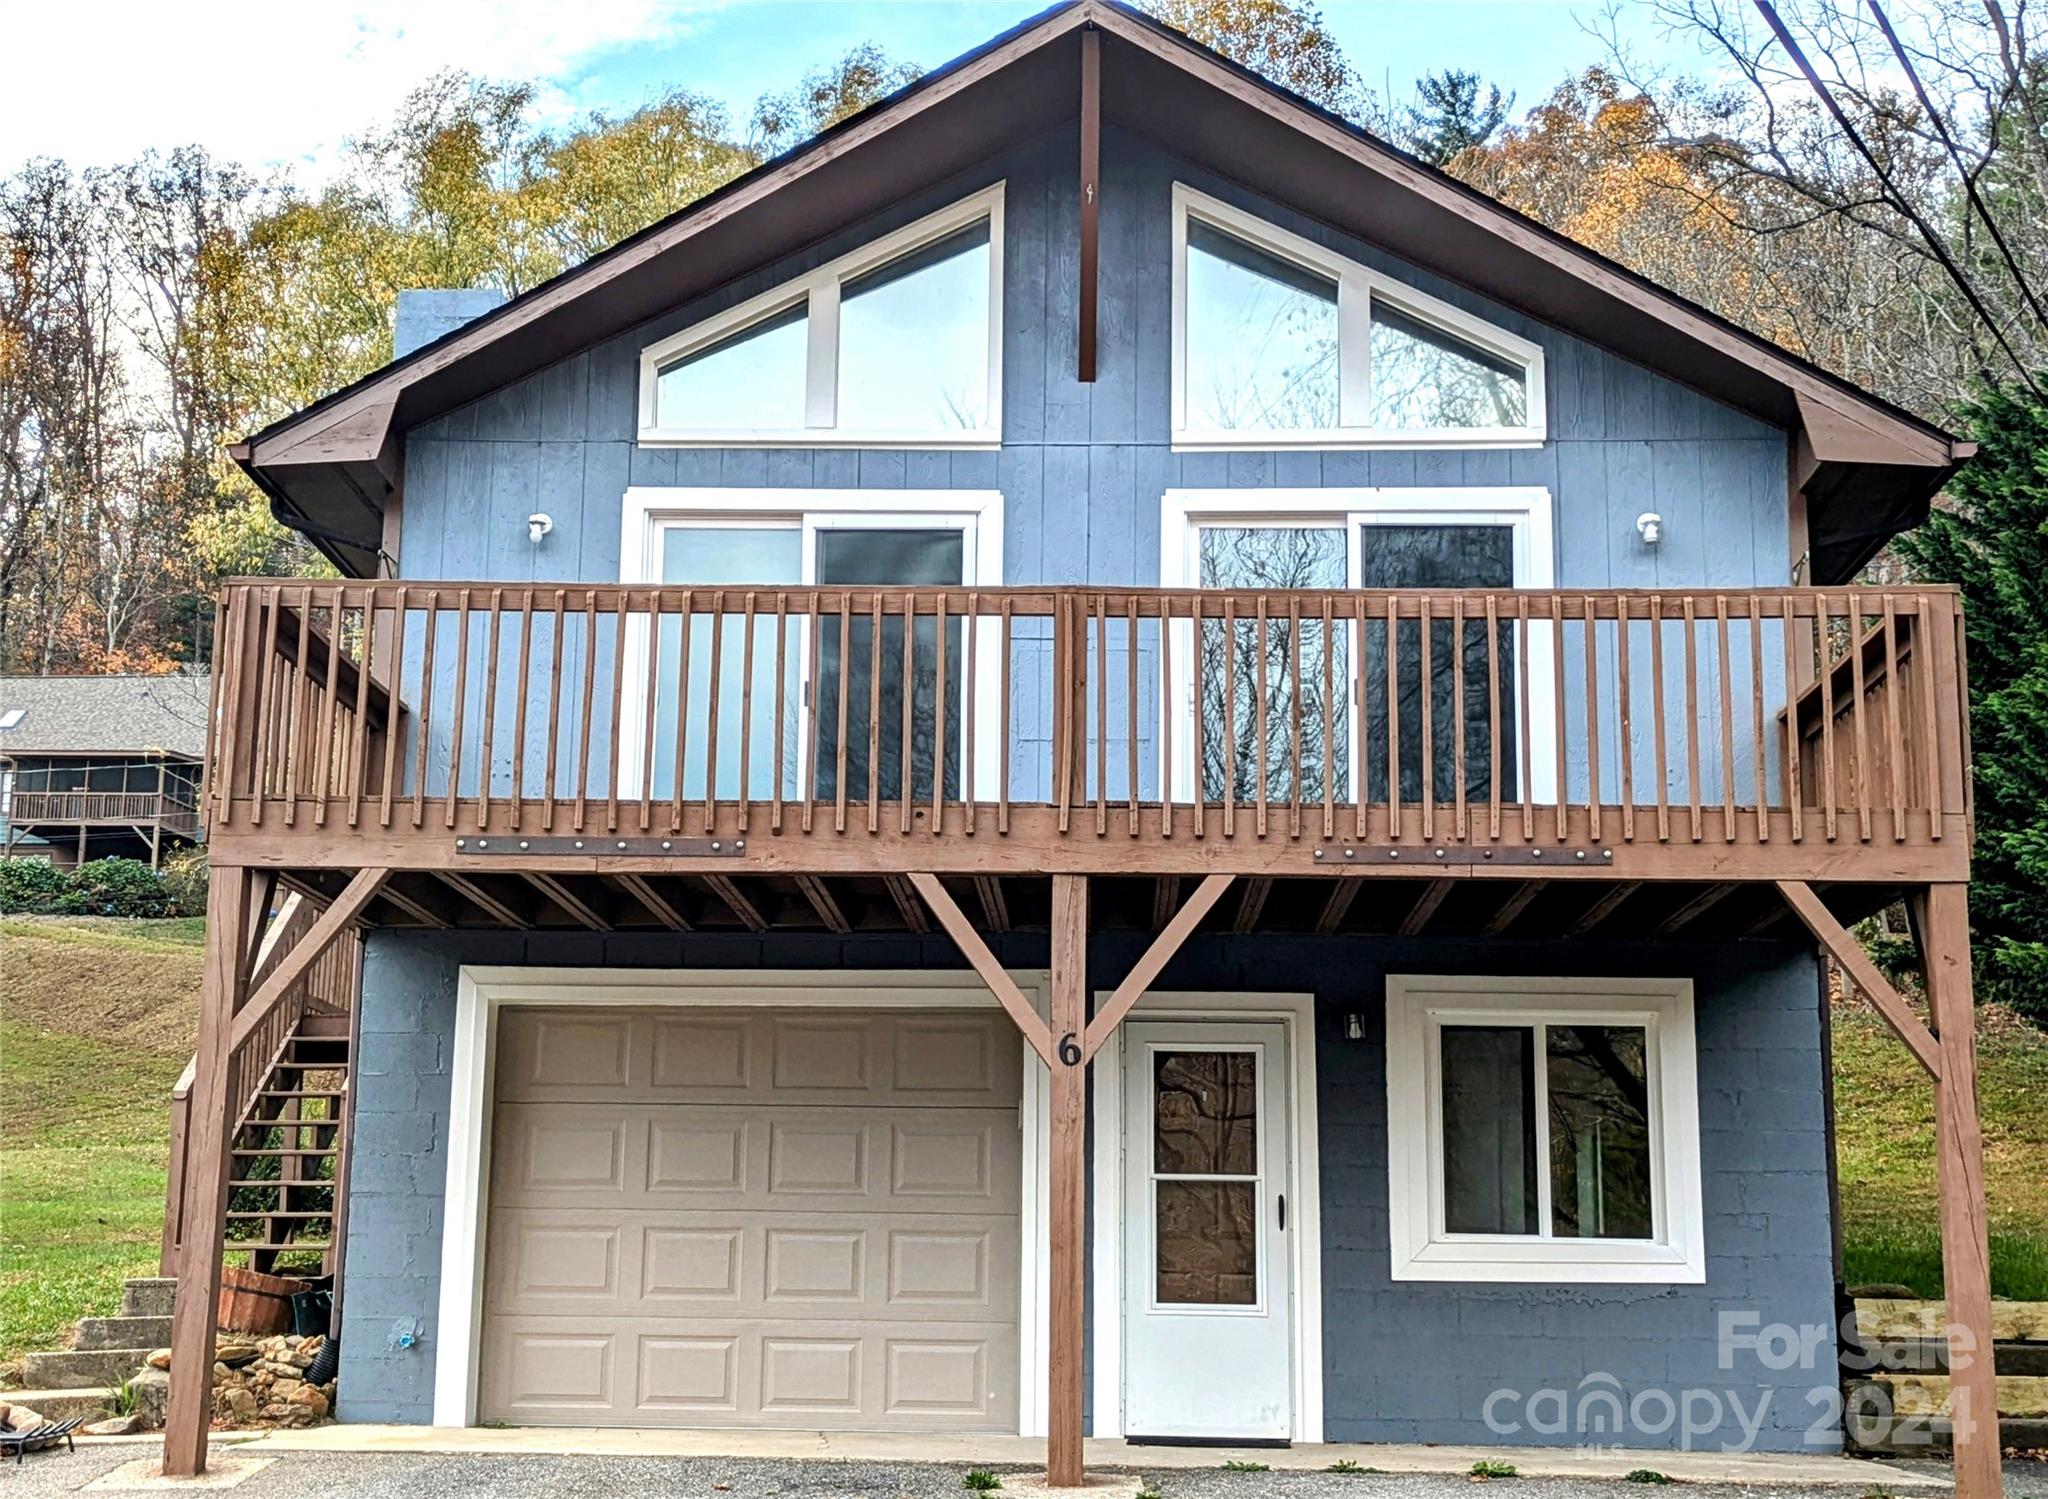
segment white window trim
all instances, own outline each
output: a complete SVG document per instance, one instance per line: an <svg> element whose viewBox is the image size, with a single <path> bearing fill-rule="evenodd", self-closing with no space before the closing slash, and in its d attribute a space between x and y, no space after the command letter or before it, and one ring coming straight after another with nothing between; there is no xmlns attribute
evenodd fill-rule
<svg viewBox="0 0 2048 1499"><path fill-rule="evenodd" d="M1324 1424L1322 1250L1314 995L1301 993L1147 992L1128 1018L1148 1020L1278 1021L1286 1027L1291 1068L1289 1082L1290 1165L1285 1189L1290 1207L1293 1302L1293 1441L1322 1443ZM1123 1034L1121 1026L1106 1039L1091 1065L1091 1179L1094 1198L1091 1277L1095 1288L1089 1344L1093 1354L1092 1434L1099 1439L1124 1435L1124 1167ZM1105 990L1097 995L1098 1006L1109 997Z"/></svg>
<svg viewBox="0 0 2048 1499"><path fill-rule="evenodd" d="M1515 589L1547 589L1555 586L1554 503L1547 487L1521 486L1453 488L1168 489L1162 497L1160 580L1165 587L1200 587L1198 532L1204 526L1342 526L1346 532L1347 587L1361 574L1360 529L1365 526L1431 524L1506 525L1513 531ZM1556 762L1554 659L1548 620L1531 619L1528 628L1527 672L1532 723L1519 724L1519 700L1506 705L1517 717L1518 741L1529 758L1532 797L1538 801L1554 801L1561 768ZM1175 762L1162 779L1183 802L1194 796L1193 734L1192 624L1183 620L1171 632ZM1360 716L1352 713L1352 784L1355 795L1371 791L1361 786Z"/></svg>
<svg viewBox="0 0 2048 1499"><path fill-rule="evenodd" d="M432 1425L463 1428L476 1425L483 1311L485 1227L499 1012L509 1006L627 1006L769 1008L979 1009L998 1004L985 985L945 971L604 970L544 967L462 965L458 974L456 1012L451 1041L451 1089ZM1045 1150L1049 1075L1020 1036L1024 1076L1019 1108L1021 1151L1019 1322L1019 1436L1044 1436L1049 1367L1044 1324L1050 1289L1050 1165ZM1040 971L1012 975L1042 1016L1046 1012L1050 975Z"/></svg>
<svg viewBox="0 0 2048 1499"><path fill-rule="evenodd" d="M1675 1284L1703 1284L1706 1280L1693 985L1689 979L1593 979L1391 975L1386 980L1386 1055L1391 1278L1396 1281ZM1640 1024L1648 1031L1647 1059L1655 1107L1650 1118L1654 1241L1572 1240L1511 1235L1452 1235L1442 1232L1440 1051L1435 1039L1441 1025L1532 1022ZM1539 1142L1546 1122L1538 1110Z"/></svg>
<svg viewBox="0 0 2048 1499"><path fill-rule="evenodd" d="M1507 448L1541 446L1547 435L1545 357L1540 345L1224 202L1178 182L1173 185L1172 252L1171 412L1172 446L1178 450L1247 451L1292 448L1343 450L1378 448ZM1187 308L1187 234L1190 215L1260 249L1337 282L1339 292L1340 426L1321 430L1195 430L1189 426L1186 382ZM1519 427L1383 430L1370 427L1370 306L1377 297L1474 345L1526 366L1530 423Z"/></svg>
<svg viewBox="0 0 2048 1499"><path fill-rule="evenodd" d="M945 490L635 487L626 490L622 506L620 582L633 585L660 585L661 531L670 525L801 529L801 587L815 582L815 533L827 529L872 527L962 529L965 542L964 575L957 591L1001 586L1003 579L1004 505L1000 490ZM985 617L974 626L974 648L980 663L974 704L976 743L987 746L1000 743L1000 620ZM623 694L618 752L619 785L636 796L643 781L645 691ZM623 680L644 684L649 659L649 620L638 613L627 619ZM972 793L978 801L994 801L1000 796L1001 756L987 753L976 758ZM803 642L809 621L803 617L792 622L793 660L809 660ZM798 785L807 784L808 767L800 762L809 745L799 735Z"/></svg>
<svg viewBox="0 0 2048 1499"><path fill-rule="evenodd" d="M960 450L992 449L1001 446L1004 182L999 182L717 315L642 348L639 364L638 442L645 447L776 447L905 448ZM844 432L836 426L840 295L841 283L985 218L990 226L990 276L987 384L989 425L976 430L920 429ZM805 405L806 426L786 430L662 428L658 419L658 376L662 367L802 302L808 302Z"/></svg>

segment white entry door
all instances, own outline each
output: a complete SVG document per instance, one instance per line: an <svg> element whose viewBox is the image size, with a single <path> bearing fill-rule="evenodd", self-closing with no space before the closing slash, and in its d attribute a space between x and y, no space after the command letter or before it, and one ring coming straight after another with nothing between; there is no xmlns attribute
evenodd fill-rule
<svg viewBox="0 0 2048 1499"><path fill-rule="evenodd" d="M1125 1433L1133 1437L1287 1440L1292 1433L1291 1276L1286 1193L1289 1171L1286 1029L1276 1022L1128 1022L1123 1029L1125 1120Z"/></svg>

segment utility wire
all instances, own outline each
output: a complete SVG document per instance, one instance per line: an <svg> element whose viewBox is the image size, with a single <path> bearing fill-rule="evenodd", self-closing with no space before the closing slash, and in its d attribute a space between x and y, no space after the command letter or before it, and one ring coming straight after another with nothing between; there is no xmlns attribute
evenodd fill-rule
<svg viewBox="0 0 2048 1499"><path fill-rule="evenodd" d="M1755 0L1758 10L1852 145L1870 166L1896 208L1914 225L1950 278L2016 370L2022 382L2037 400L2048 400L1991 315L1977 289L1949 251L1945 243L1893 182L1892 178L1845 113L1768 0Z"/></svg>
<svg viewBox="0 0 2048 1499"><path fill-rule="evenodd" d="M2000 227L1981 195L1943 116L1932 100L1901 42L1877 0L1868 0L1869 8L1954 164L1970 202L1984 223L2003 261L2044 332L2048 332L2048 313L2023 272Z"/></svg>

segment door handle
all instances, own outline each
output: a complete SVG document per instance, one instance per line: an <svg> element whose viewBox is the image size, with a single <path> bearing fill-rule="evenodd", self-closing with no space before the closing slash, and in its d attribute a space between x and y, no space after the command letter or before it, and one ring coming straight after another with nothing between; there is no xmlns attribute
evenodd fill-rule
<svg viewBox="0 0 2048 1499"><path fill-rule="evenodd" d="M1284 1194L1279 1194L1277 1198L1278 1220L1278 1227L1280 1231L1284 1232L1286 1228L1286 1202Z"/></svg>

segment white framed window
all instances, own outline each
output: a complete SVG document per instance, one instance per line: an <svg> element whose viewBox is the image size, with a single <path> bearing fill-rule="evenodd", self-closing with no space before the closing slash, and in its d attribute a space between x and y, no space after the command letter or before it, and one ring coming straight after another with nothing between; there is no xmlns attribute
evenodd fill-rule
<svg viewBox="0 0 2048 1499"><path fill-rule="evenodd" d="M647 445L979 448L999 446L1004 185L1000 182L838 259L641 350L638 440Z"/></svg>
<svg viewBox="0 0 2048 1499"><path fill-rule="evenodd" d="M629 682L654 674L654 734L646 736L646 691L623 693L619 761L622 787L664 798L675 793L678 773L674 723L690 726L679 775L684 800L705 797L714 766L719 798L739 796L744 748L746 793L751 799L838 795L841 683L845 683L845 773L850 796L864 800L870 778L868 713L877 684L884 707L875 726L874 776L884 801L899 798L904 766L903 696L910 695L912 796L929 801L934 777L943 775L945 799L995 799L1001 756L984 753L975 762L973 788L961 787L968 714L979 746L999 742L1000 621L964 619L965 591L1002 584L1003 505L1001 491L633 488L624 494L620 581L693 590L687 653L681 614L665 615L655 640L644 617L628 621L625 670ZM878 658L869 618L819 620L814 681L810 615L793 611L779 652L773 624L774 589L898 584L955 593L946 639L950 667L942 681L937 668L939 622L930 614L916 620L911 679L903 679L903 620L886 618ZM745 659L744 594L757 592L752 664ZM715 654L720 711L715 744L708 739ZM973 703L963 702L970 644L979 664ZM802 730L812 700L819 703L817 742ZM876 658L883 664L879 685L868 675ZM948 749L933 752L942 733Z"/></svg>
<svg viewBox="0 0 2048 1499"><path fill-rule="evenodd" d="M1544 355L1539 345L1178 182L1173 189L1172 429L1176 448L1508 447L1541 444L1545 435Z"/></svg>
<svg viewBox="0 0 2048 1499"><path fill-rule="evenodd" d="M1165 586L1210 589L1540 589L1554 586L1553 497L1542 487L1378 488L1167 490L1162 501L1160 578ZM1233 637L1220 621L1204 622L1203 703L1194 701L1193 624L1177 621L1171 634L1175 762L1169 769L1176 798L1222 800L1227 785L1239 803L1255 794L1258 743L1265 743L1266 792L1277 801L1292 797L1292 664L1284 632L1266 633L1271 714L1255 714L1252 698L1257 672L1257 626L1242 618ZM1302 624L1302 799L1319 803L1325 775L1334 777L1335 800L1388 801L1385 622L1367 627L1365 663L1352 662L1352 632L1338 629L1324 642L1319 619ZM1519 634L1509 626L1496 639L1492 658L1501 674L1501 801L1519 800L1525 781L1534 800L1554 799L1556 788L1554 661L1548 621L1530 620L1525 661L1518 661ZM1435 796L1446 803L1454 798L1452 630L1439 625L1431 636ZM1467 798L1481 803L1492 799L1492 724L1483 693L1467 696ZM1412 710L1399 720L1401 801L1422 799L1421 722ZM1467 670L1484 682L1488 656L1483 622L1467 621ZM1396 640L1403 679L1419 676L1420 632L1411 620ZM1336 691L1325 715L1320 697L1326 651ZM1193 718L1202 712L1204 765L1195 765ZM1516 672L1529 682L1526 723ZM1225 703L1226 680L1236 683L1236 701ZM1223 671L1223 655L1235 656L1233 677Z"/></svg>
<svg viewBox="0 0 2048 1499"><path fill-rule="evenodd" d="M1393 1280L1693 1284L1706 1280L1692 986L1686 979L1547 979L1389 975L1387 980L1386 1051L1391 1272Z"/></svg>

